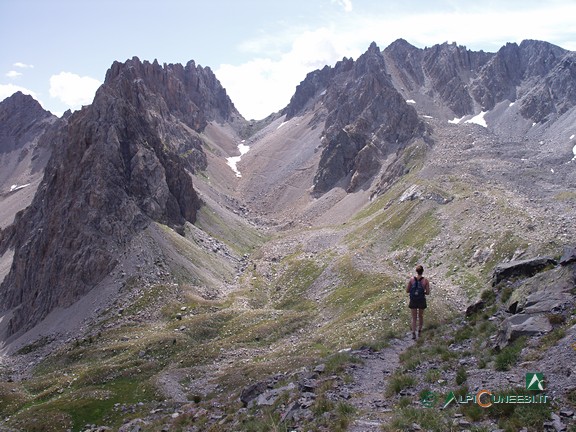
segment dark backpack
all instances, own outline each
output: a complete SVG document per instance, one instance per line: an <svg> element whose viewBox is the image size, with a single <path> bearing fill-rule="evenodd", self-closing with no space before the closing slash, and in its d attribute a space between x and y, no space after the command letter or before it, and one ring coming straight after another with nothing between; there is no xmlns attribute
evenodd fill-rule
<svg viewBox="0 0 576 432"><path fill-rule="evenodd" d="M425 295L424 288L422 282L418 278L414 277L414 280L410 288L410 299L414 301L421 301L425 299Z"/></svg>

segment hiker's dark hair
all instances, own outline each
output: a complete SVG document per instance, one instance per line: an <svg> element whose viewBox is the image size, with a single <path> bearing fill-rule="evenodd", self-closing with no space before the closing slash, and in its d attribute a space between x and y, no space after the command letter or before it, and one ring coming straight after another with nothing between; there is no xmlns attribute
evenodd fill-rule
<svg viewBox="0 0 576 432"><path fill-rule="evenodd" d="M423 266L422 265L418 265L416 268L416 273L417 271L418 275L422 275L424 270Z"/></svg>

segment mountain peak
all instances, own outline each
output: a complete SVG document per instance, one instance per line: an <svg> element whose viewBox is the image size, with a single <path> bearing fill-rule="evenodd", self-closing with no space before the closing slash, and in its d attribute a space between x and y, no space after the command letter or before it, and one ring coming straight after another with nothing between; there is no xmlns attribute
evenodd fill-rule
<svg viewBox="0 0 576 432"><path fill-rule="evenodd" d="M210 68L198 65L193 61L189 61L184 67L180 64L159 64L158 59L152 62L142 61L136 56L123 63L115 61L106 73L104 86L111 88L127 97L132 97L136 94L145 91L153 93L159 96L165 101L167 110L177 115L179 119L198 132L202 131L210 121L225 122L243 121L242 117L238 112L222 86Z"/></svg>
<svg viewBox="0 0 576 432"><path fill-rule="evenodd" d="M372 41L368 49L368 52L379 53L380 53L380 49L376 43L376 42Z"/></svg>
<svg viewBox="0 0 576 432"><path fill-rule="evenodd" d="M3 121L5 115L15 112L26 112L26 117L49 117L51 113L43 109L39 102L31 96L18 91L1 102L0 103L0 121Z"/></svg>
<svg viewBox="0 0 576 432"><path fill-rule="evenodd" d="M31 135L36 135L39 129L44 129L40 124L53 115L41 107L40 103L31 96L18 91L0 103L0 152L8 152L20 147L24 143L29 141Z"/></svg>

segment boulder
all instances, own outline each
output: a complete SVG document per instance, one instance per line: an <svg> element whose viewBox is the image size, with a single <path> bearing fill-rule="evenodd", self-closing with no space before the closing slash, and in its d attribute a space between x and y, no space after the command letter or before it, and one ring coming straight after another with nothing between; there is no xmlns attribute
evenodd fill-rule
<svg viewBox="0 0 576 432"><path fill-rule="evenodd" d="M517 261L512 261L507 263L503 263L496 266L493 272L492 281L492 286L496 285L503 280L519 277L526 278L531 277L551 266L554 266L558 263L553 259L549 257L538 257L535 258Z"/></svg>
<svg viewBox="0 0 576 432"><path fill-rule="evenodd" d="M501 328L497 343L498 348L502 348L522 336L531 336L548 333L552 330L552 326L546 316L542 314L516 314L505 319L501 324Z"/></svg>
<svg viewBox="0 0 576 432"><path fill-rule="evenodd" d="M560 264L564 266L576 262L576 246L565 246L564 249L563 254L560 260Z"/></svg>
<svg viewBox="0 0 576 432"><path fill-rule="evenodd" d="M568 303L569 303L573 296L568 292L564 292L561 290L547 290L545 289L527 296L524 311L528 314L553 312Z"/></svg>
<svg viewBox="0 0 576 432"><path fill-rule="evenodd" d="M250 385L246 387L241 391L240 398L241 401L245 407L252 401L256 399L268 389L268 383L262 381Z"/></svg>
<svg viewBox="0 0 576 432"><path fill-rule="evenodd" d="M574 298L571 292L574 288L574 275L576 271L576 263L569 265L556 267L549 271L543 272L531 278L524 280L521 284L517 285L506 305L507 311L511 313L518 313L522 312L531 313L546 313L566 309Z"/></svg>
<svg viewBox="0 0 576 432"><path fill-rule="evenodd" d="M481 310L485 308L485 302L482 300L479 301L467 307L466 312L465 311L466 316L470 316Z"/></svg>

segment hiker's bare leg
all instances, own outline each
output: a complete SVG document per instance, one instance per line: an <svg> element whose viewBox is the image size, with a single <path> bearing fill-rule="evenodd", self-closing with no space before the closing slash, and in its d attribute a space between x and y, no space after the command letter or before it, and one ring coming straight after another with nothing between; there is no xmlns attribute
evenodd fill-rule
<svg viewBox="0 0 576 432"><path fill-rule="evenodd" d="M419 324L418 329L418 333L419 335L422 330L423 324L423 321L424 309L418 309L418 318Z"/></svg>
<svg viewBox="0 0 576 432"><path fill-rule="evenodd" d="M417 326L417 309L411 309L412 317L412 331L413 335L415 334Z"/></svg>

